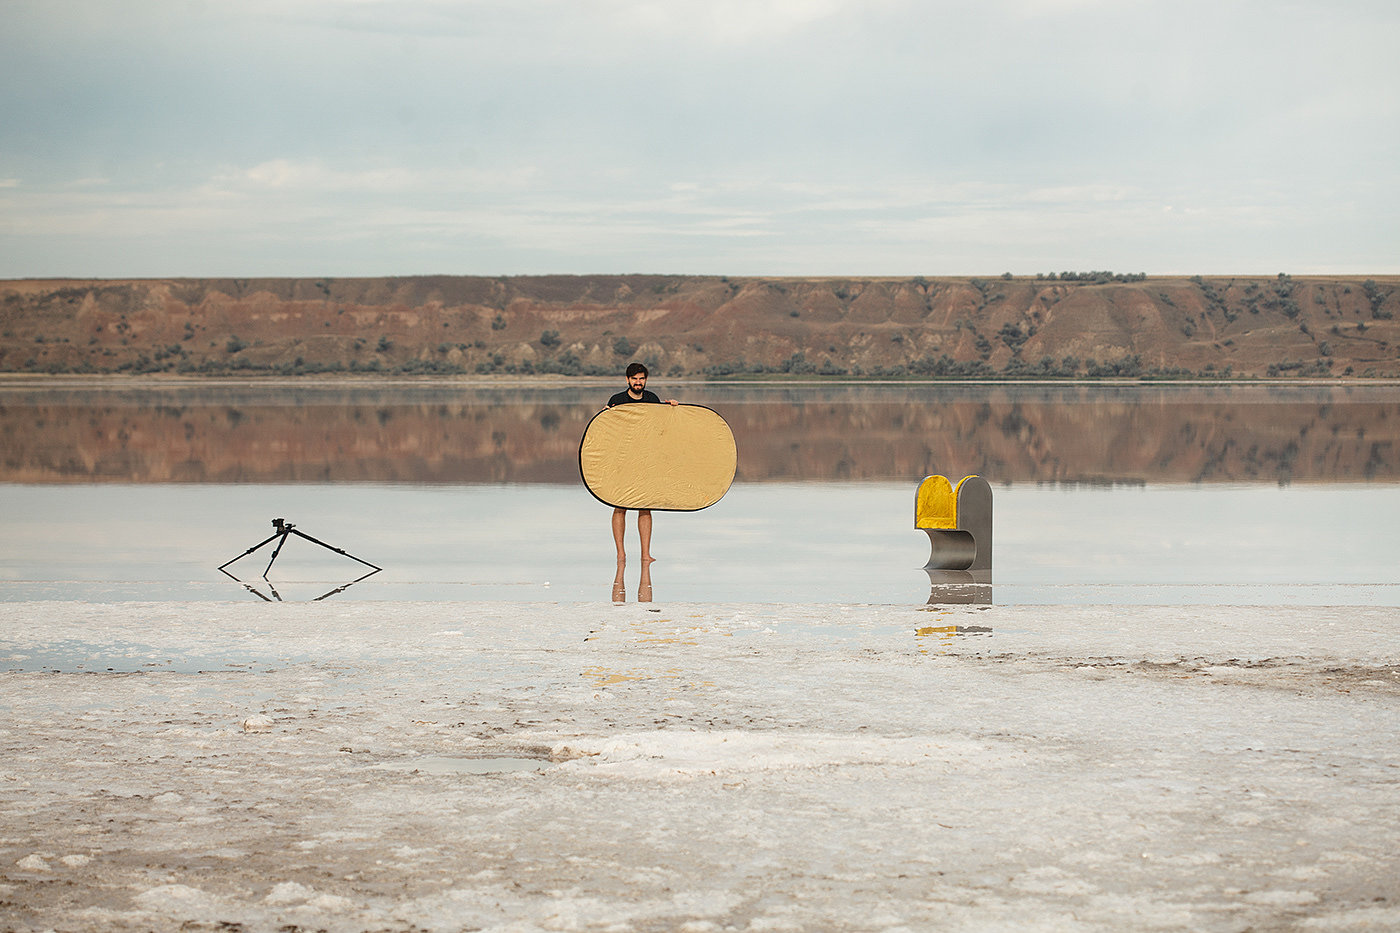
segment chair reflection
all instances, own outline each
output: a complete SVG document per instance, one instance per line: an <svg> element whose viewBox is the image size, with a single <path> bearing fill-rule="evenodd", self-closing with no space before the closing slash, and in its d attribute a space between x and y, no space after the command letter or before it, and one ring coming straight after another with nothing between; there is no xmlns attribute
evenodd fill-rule
<svg viewBox="0 0 1400 933"><path fill-rule="evenodd" d="M645 618L624 612L620 621L608 623L589 631L583 640L626 650L615 656L615 665L595 664L584 667L580 675L598 688L616 687L636 682L672 682L677 689L713 688L713 681L694 679L693 673L684 662L683 650L698 647L702 639L729 637L730 633L714 633L709 626L692 622L682 622L663 616L663 609L649 608L638 611L647 613ZM636 658L636 666L622 667L621 659L628 656ZM673 649L680 649L683 654L677 655Z"/></svg>
<svg viewBox="0 0 1400 933"><path fill-rule="evenodd" d="M927 626L916 629L914 634L917 639L935 638L944 646L951 645L955 638L971 636L992 636L993 630L989 627L953 625L946 625L942 626Z"/></svg>
<svg viewBox="0 0 1400 933"><path fill-rule="evenodd" d="M968 571L956 571L933 569L925 567L930 580L930 593L927 605L990 605L992 601L992 586L990 582L977 582L973 573Z"/></svg>

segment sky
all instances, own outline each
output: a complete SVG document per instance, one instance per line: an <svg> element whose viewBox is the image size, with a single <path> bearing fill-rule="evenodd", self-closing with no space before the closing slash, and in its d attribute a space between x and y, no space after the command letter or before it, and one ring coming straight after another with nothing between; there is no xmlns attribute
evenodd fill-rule
<svg viewBox="0 0 1400 933"><path fill-rule="evenodd" d="M0 277L329 276L585 273L886 276L1027 274L1095 270L1160 274L1388 274L1400 270L1400 3L1378 0L413 0L0 0Z"/></svg>

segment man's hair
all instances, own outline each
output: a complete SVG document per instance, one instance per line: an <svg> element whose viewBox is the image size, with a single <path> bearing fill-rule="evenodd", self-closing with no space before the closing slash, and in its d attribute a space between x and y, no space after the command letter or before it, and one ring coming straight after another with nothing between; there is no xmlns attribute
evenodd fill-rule
<svg viewBox="0 0 1400 933"><path fill-rule="evenodd" d="M646 366L639 362L632 362L627 367L625 373L626 378L630 378L637 374L648 375L648 370Z"/></svg>

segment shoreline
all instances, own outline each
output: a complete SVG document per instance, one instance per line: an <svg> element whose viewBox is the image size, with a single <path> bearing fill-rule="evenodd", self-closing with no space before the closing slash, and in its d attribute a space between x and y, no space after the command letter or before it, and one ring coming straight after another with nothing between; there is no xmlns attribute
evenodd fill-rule
<svg viewBox="0 0 1400 933"><path fill-rule="evenodd" d="M97 374L0 372L0 390L39 386L93 388L220 386L291 388L322 385L334 387L380 387L455 386L470 388L493 388L502 386L545 387L575 386L584 387L611 386L621 382L619 378L548 374L412 375L296 374L269 373L261 376L205 375L156 373L132 374L111 373ZM1117 378L957 378L937 379L919 378L789 377L757 374L751 378L657 377L658 384L736 387L923 386L1142 387L1188 386L1193 387L1387 387L1400 386L1400 377L1245 377L1230 379L1121 377Z"/></svg>

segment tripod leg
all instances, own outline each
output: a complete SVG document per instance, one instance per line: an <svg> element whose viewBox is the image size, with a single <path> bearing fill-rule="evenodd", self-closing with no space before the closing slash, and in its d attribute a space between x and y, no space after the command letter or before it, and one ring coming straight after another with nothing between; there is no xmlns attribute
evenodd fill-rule
<svg viewBox="0 0 1400 933"><path fill-rule="evenodd" d="M280 536L285 537L285 532L279 532L250 548L241 554L219 566L217 569L221 570L238 560L251 554Z"/></svg>
<svg viewBox="0 0 1400 933"><path fill-rule="evenodd" d="M344 550L333 546L321 541L294 528L287 529L305 539L374 569L376 572L384 569L369 562L356 557L350 554Z"/></svg>
<svg viewBox="0 0 1400 933"><path fill-rule="evenodd" d="M280 553L286 542L290 532L295 530L287 526L280 534L281 541L277 545L267 566L262 575L264 579L267 579L267 574Z"/></svg>

